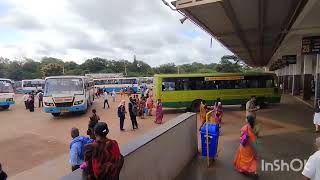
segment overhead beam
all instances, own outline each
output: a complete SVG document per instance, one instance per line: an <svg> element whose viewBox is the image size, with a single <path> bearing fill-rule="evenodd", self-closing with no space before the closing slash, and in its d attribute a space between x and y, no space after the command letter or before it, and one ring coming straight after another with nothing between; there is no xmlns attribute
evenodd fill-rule
<svg viewBox="0 0 320 180"><path fill-rule="evenodd" d="M258 37L259 42L258 45L258 62L264 61L264 51L263 53L264 45L264 30L265 18L265 14L266 10L265 9L266 5L265 4L265 0L258 0L258 11L259 15L258 22L259 20L258 25L259 32ZM259 65L266 63L264 62L260 64Z"/></svg>
<svg viewBox="0 0 320 180"><path fill-rule="evenodd" d="M251 52L249 48L247 40L245 38L242 28L241 28L237 18L235 14L234 10L229 0L223 0L225 1L221 2L223 8L227 16L232 24L233 27L238 37L243 45L247 50L252 61L253 61L253 57Z"/></svg>

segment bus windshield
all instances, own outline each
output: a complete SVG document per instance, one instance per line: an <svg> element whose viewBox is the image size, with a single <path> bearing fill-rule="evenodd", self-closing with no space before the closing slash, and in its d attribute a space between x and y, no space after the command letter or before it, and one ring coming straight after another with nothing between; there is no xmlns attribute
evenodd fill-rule
<svg viewBox="0 0 320 180"><path fill-rule="evenodd" d="M81 78L66 78L62 79L48 79L46 80L45 91L45 96L51 96L54 94L83 94L84 87L83 86L83 82Z"/></svg>
<svg viewBox="0 0 320 180"><path fill-rule="evenodd" d="M0 79L0 93L13 93L13 89L11 83L10 83L6 81L1 81Z"/></svg>
<svg viewBox="0 0 320 180"><path fill-rule="evenodd" d="M44 83L43 83L40 81L35 81L29 80L31 81L23 81L23 87L42 87Z"/></svg>

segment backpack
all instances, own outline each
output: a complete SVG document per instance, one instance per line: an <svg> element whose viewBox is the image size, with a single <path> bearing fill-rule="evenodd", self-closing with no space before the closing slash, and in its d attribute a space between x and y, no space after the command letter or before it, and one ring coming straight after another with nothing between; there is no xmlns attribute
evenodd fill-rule
<svg viewBox="0 0 320 180"><path fill-rule="evenodd" d="M249 139L248 129L245 131L244 131L240 138L240 144L244 146L248 143Z"/></svg>
<svg viewBox="0 0 320 180"><path fill-rule="evenodd" d="M81 146L80 150L81 149L79 153L78 151L78 158L79 156L81 160L84 160L84 149L85 145L90 144L94 142L94 140L89 138L90 137L80 136L82 137L76 140L71 142L70 147L71 150L72 145L76 143L81 142Z"/></svg>

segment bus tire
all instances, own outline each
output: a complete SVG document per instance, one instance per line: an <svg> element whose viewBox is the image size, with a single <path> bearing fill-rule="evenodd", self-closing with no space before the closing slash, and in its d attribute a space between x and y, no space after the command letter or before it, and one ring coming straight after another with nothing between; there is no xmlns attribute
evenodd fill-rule
<svg viewBox="0 0 320 180"><path fill-rule="evenodd" d="M50 113L55 117L59 117L61 113L60 112L58 113Z"/></svg>
<svg viewBox="0 0 320 180"><path fill-rule="evenodd" d="M3 108L1 109L5 110L9 109L9 105L6 105L1 107Z"/></svg>
<svg viewBox="0 0 320 180"><path fill-rule="evenodd" d="M200 105L202 100L200 99L196 99L198 100L194 100L192 103L190 109L191 107L191 112L199 112L200 110Z"/></svg>

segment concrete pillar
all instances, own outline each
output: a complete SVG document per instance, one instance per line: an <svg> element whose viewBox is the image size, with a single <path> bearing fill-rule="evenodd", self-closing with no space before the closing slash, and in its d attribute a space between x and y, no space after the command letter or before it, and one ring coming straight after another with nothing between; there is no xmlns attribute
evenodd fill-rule
<svg viewBox="0 0 320 180"><path fill-rule="evenodd" d="M313 55L304 55L304 64L303 81L303 99L306 100L310 100L311 98L312 93L311 84L312 78L312 74L313 66L312 68Z"/></svg>
<svg viewBox="0 0 320 180"><path fill-rule="evenodd" d="M297 96L301 95L300 94L301 86L301 69L302 61L302 57L301 55L297 55L297 60L295 65L294 63L293 70L293 80L292 91L292 95Z"/></svg>
<svg viewBox="0 0 320 180"><path fill-rule="evenodd" d="M316 106L319 99L320 101L320 54L317 54L316 63L316 67L315 82L315 96L314 100L315 98L314 105Z"/></svg>
<svg viewBox="0 0 320 180"><path fill-rule="evenodd" d="M294 68L294 64L290 64L288 67L289 71L288 82L288 92L291 93L292 93L292 89L293 79Z"/></svg>
<svg viewBox="0 0 320 180"><path fill-rule="evenodd" d="M284 92L287 92L289 88L288 85L289 87L289 80L288 82L289 78L289 66L285 66L283 69L283 86Z"/></svg>

